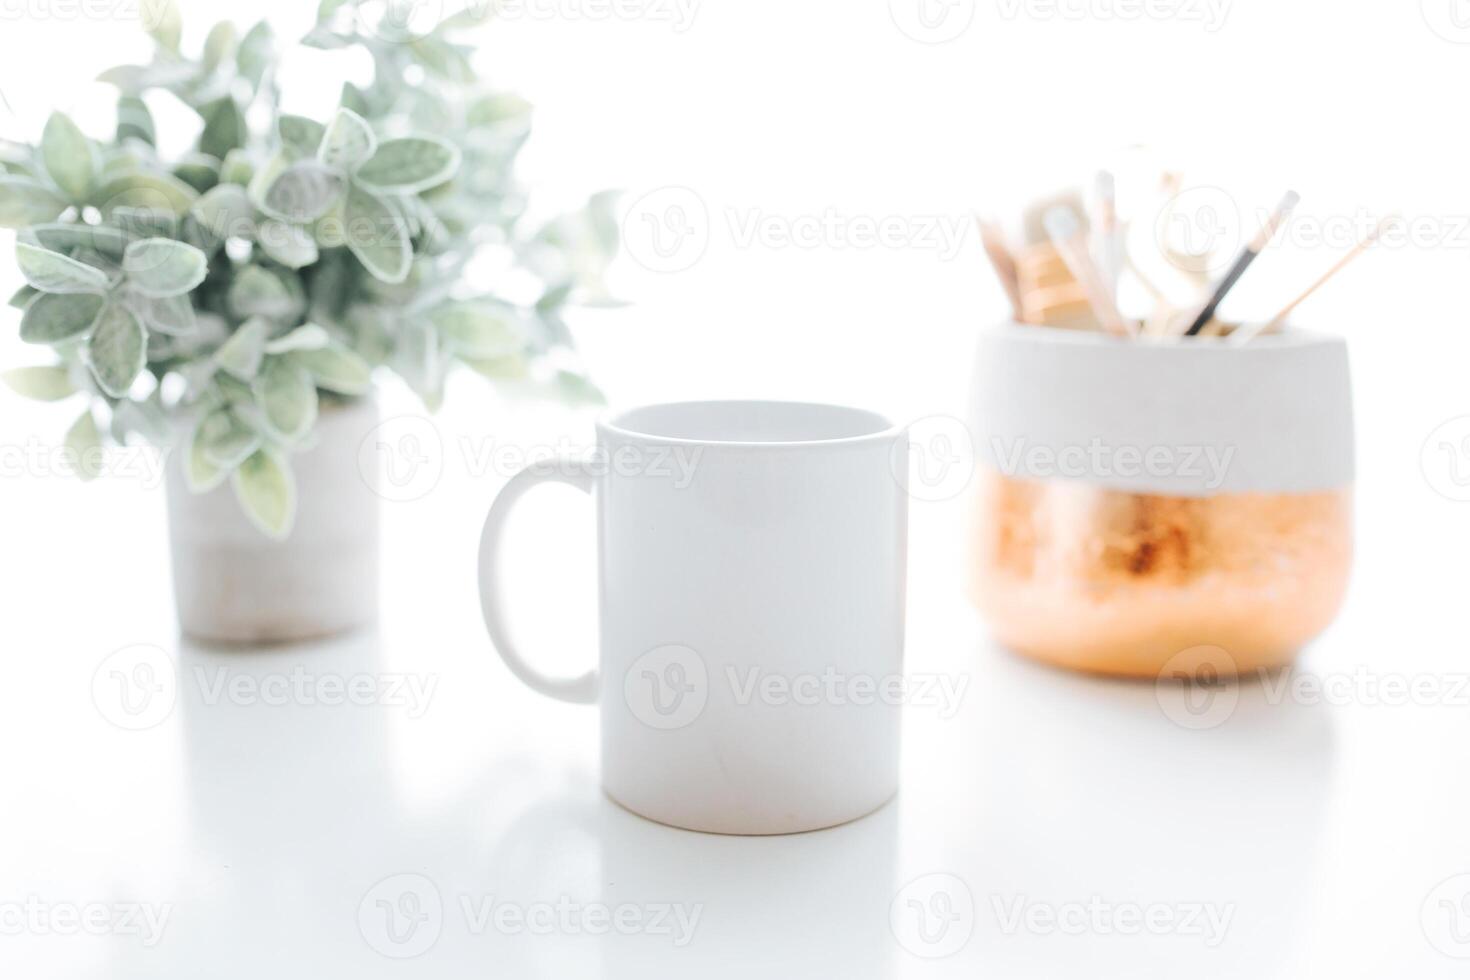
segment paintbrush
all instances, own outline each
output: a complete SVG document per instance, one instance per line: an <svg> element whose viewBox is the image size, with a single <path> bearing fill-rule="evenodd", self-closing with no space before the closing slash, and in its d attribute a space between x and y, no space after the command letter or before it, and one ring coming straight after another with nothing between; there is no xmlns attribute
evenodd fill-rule
<svg viewBox="0 0 1470 980"><path fill-rule="evenodd" d="M1185 331L1183 336L1196 336L1214 316L1219 305L1256 258L1269 243L1299 200L1299 196L1293 191L1288 191L1253 239L1237 258L1210 298Z"/></svg>
<svg viewBox="0 0 1470 980"><path fill-rule="evenodd" d="M1016 259L1006 242L1003 232L996 224L977 215L976 220L984 250L1004 290L1012 308L1013 314L1017 320L1022 319L1022 302L1019 283Z"/></svg>
<svg viewBox="0 0 1470 980"><path fill-rule="evenodd" d="M1268 321L1263 324L1243 326L1232 333L1231 338L1234 343L1244 343L1261 334L1267 333L1280 327L1294 310L1372 245L1395 218L1389 217L1383 219L1361 240L1320 277Z"/></svg>
<svg viewBox="0 0 1470 980"><path fill-rule="evenodd" d="M1116 189L1115 178L1111 172L1104 170L1097 173L1095 187L1098 209L1098 219L1095 223L1097 234L1096 251L1099 270L1116 305L1123 261L1122 236L1116 208Z"/></svg>
<svg viewBox="0 0 1470 980"><path fill-rule="evenodd" d="M1104 330L1115 335L1129 336L1136 332L1124 320L1116 305L1087 249L1085 232L1076 211L1066 206L1059 205L1047 209L1043 219L1045 228L1053 246L1083 290L1090 306Z"/></svg>

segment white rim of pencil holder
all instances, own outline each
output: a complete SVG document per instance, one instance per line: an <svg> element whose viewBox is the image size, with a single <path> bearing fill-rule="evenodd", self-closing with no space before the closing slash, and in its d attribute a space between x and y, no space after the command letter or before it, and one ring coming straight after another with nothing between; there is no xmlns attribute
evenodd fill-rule
<svg viewBox="0 0 1470 980"><path fill-rule="evenodd" d="M1006 321L983 331L977 350L971 394L970 419L978 461L1006 477L1041 480L1072 479L1118 491L1184 497L1205 497L1235 493L1309 493L1347 488L1354 482L1354 429L1348 347L1342 338L1296 328L1262 336L1243 346L1225 338L1135 339ZM1202 465L1211 452L1216 465Z"/></svg>

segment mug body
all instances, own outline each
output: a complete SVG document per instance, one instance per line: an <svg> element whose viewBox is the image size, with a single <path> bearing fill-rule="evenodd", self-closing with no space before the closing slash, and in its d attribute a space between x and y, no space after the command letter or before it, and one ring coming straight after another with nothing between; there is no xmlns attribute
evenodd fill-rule
<svg viewBox="0 0 1470 980"><path fill-rule="evenodd" d="M602 767L605 790L624 807L663 823L701 831L741 834L790 833L841 824L880 807L897 789L907 508L894 466L906 464L906 434L873 413L832 406L771 402L697 402L633 409L600 422L595 467L600 553Z"/></svg>
<svg viewBox="0 0 1470 980"><path fill-rule="evenodd" d="M1233 674L1281 666L1331 622L1346 591L1352 552L1353 421L1347 351L1343 340L1295 330L1237 345L1216 337L1154 343L1007 323L982 334L974 376L971 423L979 465L973 537L971 596L1002 644L1062 667L1151 678L1171 670Z"/></svg>

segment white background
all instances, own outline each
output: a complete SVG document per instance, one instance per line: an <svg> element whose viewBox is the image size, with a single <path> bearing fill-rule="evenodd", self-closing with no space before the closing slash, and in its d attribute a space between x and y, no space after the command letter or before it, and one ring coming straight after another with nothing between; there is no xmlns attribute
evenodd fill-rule
<svg viewBox="0 0 1470 980"><path fill-rule="evenodd" d="M901 797L874 817L835 831L773 841L708 838L652 826L615 808L597 793L595 717L530 695L494 660L477 622L472 550L484 508L508 472L479 470L464 446L543 447L589 433L585 414L502 402L474 378L457 379L441 417L444 477L423 499L386 506L381 627L322 647L239 656L188 645L172 626L162 492L135 478L84 485L30 468L0 479L5 672L0 687L0 911L33 898L48 908L134 902L172 909L161 942L0 926L0 963L8 976L67 976L691 976L755 972L841 976L1462 976L1470 946L1470 909L1445 933L1470 871L1470 707L1454 682L1467 672L1466 571L1470 453L1440 451L1444 424L1469 413L1467 129L1459 112L1470 70L1470 5L1454 0L1349 5L1303 1L1128 5L933 1L922 29L917 0L619 4L546 0L483 30L484 71L538 106L523 169L541 207L554 212L605 186L626 189L629 203L674 186L697 235L665 273L633 231L612 283L634 305L574 322L588 363L616 405L689 396L765 396L857 402L902 419L961 412L974 330L1005 310L966 221L974 209L1009 214L1026 195L1143 157L1183 168L1191 184L1225 187L1248 216L1294 186L1304 227L1340 228L1393 210L1420 229L1421 241L1373 250L1296 319L1349 337L1355 374L1359 453L1357 572L1342 618L1302 659L1309 677L1430 678L1441 702L1393 706L1360 691L1330 705L1247 687L1231 717L1202 733L1175 725L1149 685L1110 683L1046 671L992 649L963 601L964 501L914 502L909 669L970 680L956 717L909 711ZM59 0L0 0L0 135L34 140L51 108L67 109L97 136L110 130L108 93L86 79L147 52L126 3L92 17ZM573 671L593 657L592 520L581 497L552 490L526 503L514 535L520 632L548 666ZM700 904L703 917L689 946L652 933L612 938L474 933L459 904L492 896L512 903ZM319 674L411 674L438 684L428 709L204 703L194 670L265 676L303 664ZM1225 939L1004 928L1016 899L1060 910L1095 899L1116 905L1233 908ZM154 728L136 733L113 726L91 698L92 674L110 653L136 643L159 647L179 664L177 704ZM436 944L409 962L382 957L356 917L378 881L403 873L426 875L445 903ZM963 947L944 959L888 917L909 881L974 899ZM1230 310L1266 316L1341 251L1292 238L1260 260ZM741 237L753 217L778 230L836 219L890 219L917 239L865 248L837 232L804 245ZM0 447L56 441L76 413L0 393ZM307 30L312 4L187 4L186 44L218 17L268 16L284 39ZM347 65L313 53L283 76L292 108L326 113ZM13 337L18 314L0 311L0 358L7 367L35 357ZM932 219L967 232L954 254L921 238ZM390 387L386 412L414 412L409 396ZM668 218L668 190L634 220ZM0 263L0 294L19 284L8 263Z"/></svg>

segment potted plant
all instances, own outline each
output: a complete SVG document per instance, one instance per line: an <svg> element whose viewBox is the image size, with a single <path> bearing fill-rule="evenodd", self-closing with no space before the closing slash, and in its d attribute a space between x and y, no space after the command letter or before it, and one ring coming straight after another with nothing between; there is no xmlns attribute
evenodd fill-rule
<svg viewBox="0 0 1470 980"><path fill-rule="evenodd" d="M433 411L442 401L446 373L459 364L498 382L549 388L575 400L598 397L577 366L562 310L605 297L600 278L619 239L610 194L595 195L583 210L528 229L513 164L530 128L528 104L479 84L459 32L483 18L467 11L420 35L403 34L392 16L369 23L355 3L324 0L307 47L366 50L375 68L371 85L344 84L336 114L321 120L282 112L273 32L264 22L240 36L229 23L212 28L197 58L181 50L179 15L172 3L150 3L147 27L156 44L150 64L111 69L100 78L118 89L116 136L96 142L61 113L52 114L36 146L0 142L0 226L16 229L15 257L26 284L14 298L22 340L50 350L50 361L8 371L4 379L24 396L84 402L65 438L76 459L94 461L101 446L146 441L170 452L168 494L175 583L182 627L197 636L238 641L283 640L331 632L369 620L375 607L377 499L358 470L359 445L378 422L370 391L383 370L398 374ZM200 131L192 152L176 160L160 156L150 104L169 93L197 112ZM520 293L488 293L472 266L489 253L511 272L493 279L524 284Z"/></svg>

